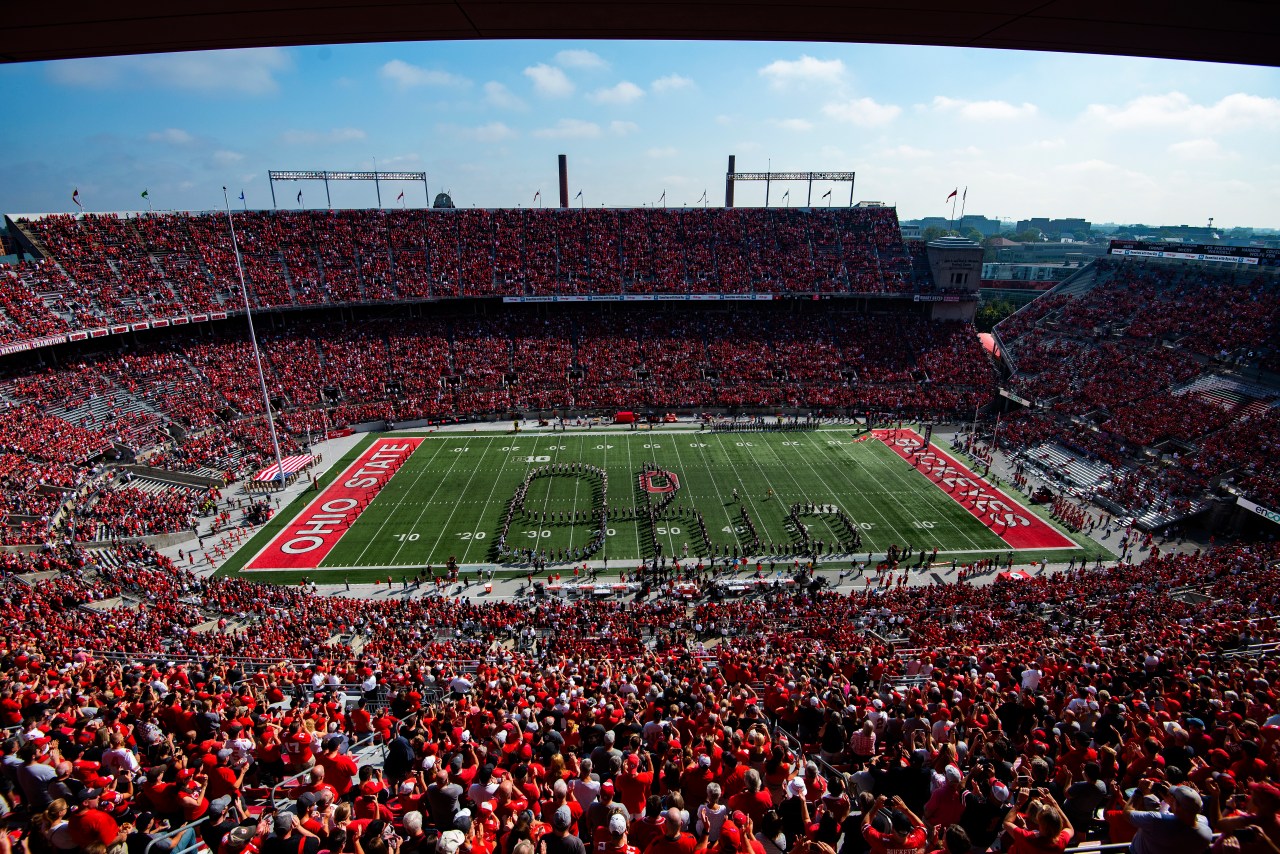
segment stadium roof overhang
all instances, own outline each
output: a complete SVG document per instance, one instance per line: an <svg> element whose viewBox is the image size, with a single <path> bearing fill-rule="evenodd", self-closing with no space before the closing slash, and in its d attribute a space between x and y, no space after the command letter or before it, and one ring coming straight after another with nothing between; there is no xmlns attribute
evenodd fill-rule
<svg viewBox="0 0 1280 854"><path fill-rule="evenodd" d="M52 4L10 3L0 33L0 61L12 62L228 48L393 41L484 39L681 39L895 43L1124 55L1280 66L1280 4L1270 0L1224 0L1209 7L1186 3L1154 3L1149 0L1114 0L1108 3L1081 3L1076 0L974 0L951 4L922 0L740 0L732 4L709 0L392 0L368 4L357 0L190 0L116 0L108 3L73 0Z"/></svg>

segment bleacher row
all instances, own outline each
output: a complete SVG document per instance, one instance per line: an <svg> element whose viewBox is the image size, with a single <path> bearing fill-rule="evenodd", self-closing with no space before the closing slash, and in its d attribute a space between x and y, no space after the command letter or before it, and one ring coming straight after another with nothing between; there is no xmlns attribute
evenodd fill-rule
<svg viewBox="0 0 1280 854"><path fill-rule="evenodd" d="M893 208L849 208L822 210L524 210L249 212L235 215L251 301L261 308L434 298L616 294L915 293L934 289L922 242L904 243ZM0 271L0 344L67 331L239 307L238 279L230 236L223 214L179 214L51 216L17 223L47 257Z"/></svg>
<svg viewBox="0 0 1280 854"><path fill-rule="evenodd" d="M1016 371L1009 383L1018 394L1039 404L1004 423L1002 435L1009 447L1021 450L1029 461L1048 457L1049 468L1087 493L1129 511L1149 525L1164 524L1204 508L1203 493L1224 480L1268 507L1280 504L1280 387L1240 376L1239 365L1265 365L1280 349L1280 283L1274 275L1206 270L1198 266L1149 266L1105 260L1002 322L996 329Z"/></svg>
<svg viewBox="0 0 1280 854"><path fill-rule="evenodd" d="M995 372L967 325L931 322L910 315L870 316L844 311L779 314L763 303L728 310L671 309L652 306L615 310L564 307L550 314L384 320L339 324L297 321L279 324L261 337L269 392L280 414L285 454L300 452L295 436L358 422L469 417L562 409L749 407L803 407L943 414L969 412L991 400ZM114 445L158 468L235 480L262 465L271 452L262 413L261 394L247 339L237 333L213 338L170 341L64 360L60 364L21 370L0 381L0 394L10 407L0 415L0 444L6 417L17 433L38 422L54 442L26 444L15 434L13 452L68 469L58 484L68 489L86 484L85 463ZM38 542L49 532L29 523L9 541ZM97 528L89 537L131 528L122 521ZM162 515L169 524L187 526L181 514ZM127 507L95 503L98 513Z"/></svg>

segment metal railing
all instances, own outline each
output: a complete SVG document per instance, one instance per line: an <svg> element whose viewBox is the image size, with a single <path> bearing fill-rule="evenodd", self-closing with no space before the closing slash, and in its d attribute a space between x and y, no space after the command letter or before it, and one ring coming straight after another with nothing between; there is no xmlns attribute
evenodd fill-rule
<svg viewBox="0 0 1280 854"><path fill-rule="evenodd" d="M312 768L284 777L272 787L265 801L280 810L282 800L277 797L278 789L290 781L299 781L311 774ZM347 753L352 756L363 747L371 745L382 733L375 731L352 743L348 746ZM393 735L408 721L417 717L421 712L414 712L396 720L392 726ZM382 746L382 757L384 764L388 753L387 741L383 741Z"/></svg>
<svg viewBox="0 0 1280 854"><path fill-rule="evenodd" d="M199 819L187 823L158 835L153 836L144 850L144 854L152 854L153 847L159 843L179 836L187 831L207 822L210 817L207 815ZM202 843L197 833L197 845L175 852L169 854L181 854L195 850Z"/></svg>

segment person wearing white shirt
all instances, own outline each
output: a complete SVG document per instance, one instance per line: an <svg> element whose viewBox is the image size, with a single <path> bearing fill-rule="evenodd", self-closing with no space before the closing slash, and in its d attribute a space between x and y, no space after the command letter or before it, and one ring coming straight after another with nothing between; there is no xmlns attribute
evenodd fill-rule
<svg viewBox="0 0 1280 854"><path fill-rule="evenodd" d="M1044 673L1034 665L1026 668L1021 675L1022 688L1024 692L1029 692L1033 693L1037 691Z"/></svg>

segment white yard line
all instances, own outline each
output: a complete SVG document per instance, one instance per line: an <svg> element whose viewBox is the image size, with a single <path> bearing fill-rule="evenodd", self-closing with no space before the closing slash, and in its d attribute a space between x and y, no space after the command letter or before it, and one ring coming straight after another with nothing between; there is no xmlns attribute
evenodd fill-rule
<svg viewBox="0 0 1280 854"><path fill-rule="evenodd" d="M443 525L435 543L426 554L431 555L435 553L445 534L451 531L449 525L460 503L455 500L451 505L451 510ZM468 493L471 483L479 470L479 466L473 466L472 471L462 491L463 496ZM413 528L416 530L418 524L430 505L429 500L415 521ZM490 437L486 446L486 452L493 442L497 437ZM398 557L399 553L404 547L403 542L393 557L393 561ZM459 458L463 457L464 453L457 453ZM450 472L457 461L450 467ZM441 485L445 478L441 477ZM436 492L439 490L440 484L438 484Z"/></svg>

